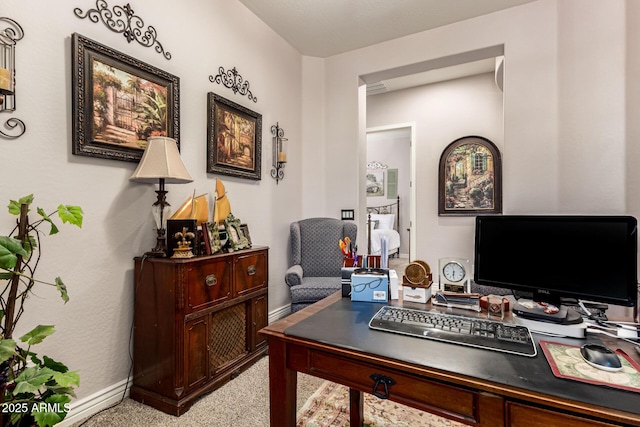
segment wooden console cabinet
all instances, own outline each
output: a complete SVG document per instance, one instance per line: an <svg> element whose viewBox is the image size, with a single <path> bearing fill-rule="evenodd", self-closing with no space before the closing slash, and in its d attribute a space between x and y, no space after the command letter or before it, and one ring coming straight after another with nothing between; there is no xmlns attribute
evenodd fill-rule
<svg viewBox="0 0 640 427"><path fill-rule="evenodd" d="M166 413L178 416L186 412L198 397L221 386L247 368L267 352L266 340L257 332L268 324L268 247L255 247L251 249L187 259L149 258L136 257L134 277L134 377L130 395L132 399L151 406Z"/></svg>

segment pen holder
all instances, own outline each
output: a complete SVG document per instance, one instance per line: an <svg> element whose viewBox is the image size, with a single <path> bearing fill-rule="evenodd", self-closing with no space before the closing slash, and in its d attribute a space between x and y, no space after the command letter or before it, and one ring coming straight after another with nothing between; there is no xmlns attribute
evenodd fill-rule
<svg viewBox="0 0 640 427"><path fill-rule="evenodd" d="M343 267L362 267L362 258L360 257L353 258L349 257L344 257L343 262Z"/></svg>
<svg viewBox="0 0 640 427"><path fill-rule="evenodd" d="M368 255L367 258L367 267L370 268L381 268L381 256L379 255Z"/></svg>

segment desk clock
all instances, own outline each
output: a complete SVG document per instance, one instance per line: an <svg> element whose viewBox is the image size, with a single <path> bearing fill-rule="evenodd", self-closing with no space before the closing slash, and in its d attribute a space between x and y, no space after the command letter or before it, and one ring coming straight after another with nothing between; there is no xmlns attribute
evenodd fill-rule
<svg viewBox="0 0 640 427"><path fill-rule="evenodd" d="M471 264L468 259L444 257L439 259L439 278L440 288L445 291L460 292L470 292Z"/></svg>

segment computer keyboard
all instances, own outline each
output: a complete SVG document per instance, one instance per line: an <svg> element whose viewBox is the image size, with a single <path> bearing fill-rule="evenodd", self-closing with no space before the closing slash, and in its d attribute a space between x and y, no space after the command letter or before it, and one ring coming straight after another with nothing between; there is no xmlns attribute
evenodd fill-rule
<svg viewBox="0 0 640 427"><path fill-rule="evenodd" d="M432 311L418 310L401 307L383 306L372 318L369 323L369 327L376 330L401 334L462 345L532 357L537 354L536 347L528 327L468 316Z"/></svg>

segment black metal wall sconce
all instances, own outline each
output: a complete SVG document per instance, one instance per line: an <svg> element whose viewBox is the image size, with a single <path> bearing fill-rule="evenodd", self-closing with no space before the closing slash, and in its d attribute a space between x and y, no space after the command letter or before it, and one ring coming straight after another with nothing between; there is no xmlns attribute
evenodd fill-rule
<svg viewBox="0 0 640 427"><path fill-rule="evenodd" d="M272 153L272 162L273 166L271 173L272 178L276 179L276 183L277 183L284 178L284 168L287 161L286 156L286 150L285 143L288 139L284 137L284 131L277 123L271 127L271 132L273 136Z"/></svg>
<svg viewBox="0 0 640 427"><path fill-rule="evenodd" d="M0 29L0 113L7 112L12 113L16 110L15 88L15 44L24 37L24 33L22 27L12 19L5 17L0 17ZM9 118L4 124L4 128L12 131L18 127L17 131L5 134L4 129L0 129L0 135L5 138L10 139L14 139L19 137L25 133L26 127L22 120L15 118Z"/></svg>

